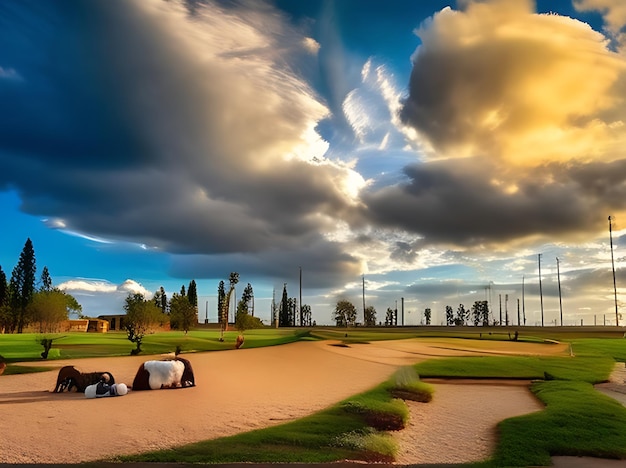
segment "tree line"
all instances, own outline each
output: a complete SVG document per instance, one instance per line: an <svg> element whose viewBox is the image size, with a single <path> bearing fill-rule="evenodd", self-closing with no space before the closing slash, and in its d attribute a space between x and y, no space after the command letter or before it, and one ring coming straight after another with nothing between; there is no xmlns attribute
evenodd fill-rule
<svg viewBox="0 0 626 468"><path fill-rule="evenodd" d="M463 304L459 305L455 313L454 309L448 305L445 308L446 320L446 326L459 326L468 325L472 322L474 326L490 326L489 317L490 314L488 301L477 301L472 305L471 309L467 309ZM345 327L356 326L357 322L357 309L349 300L342 299L337 302L333 315L333 319L338 327ZM369 306L364 309L364 317L363 325L367 327L376 326L376 310L373 306ZM388 306L385 316L384 326L398 326L398 311ZM425 324L430 326L432 317L432 312L431 308L426 308L424 312ZM497 321L492 324L497 326Z"/></svg>
<svg viewBox="0 0 626 468"><path fill-rule="evenodd" d="M58 331L62 323L69 318L71 312L82 318L82 307L73 296L53 286L52 280L47 265L43 267L39 280L36 275L37 270L35 253L32 241L29 237L25 243L18 260L8 281L6 275L0 265L0 333L22 333L26 327L32 326L40 333L53 333Z"/></svg>

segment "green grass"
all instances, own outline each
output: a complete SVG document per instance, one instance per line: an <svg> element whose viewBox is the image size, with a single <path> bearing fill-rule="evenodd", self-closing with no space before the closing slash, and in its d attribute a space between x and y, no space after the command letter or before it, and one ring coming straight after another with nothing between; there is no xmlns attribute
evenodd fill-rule
<svg viewBox="0 0 626 468"><path fill-rule="evenodd" d="M393 398L391 391L400 385L411 386L418 375L409 368L400 370L394 377L370 390L343 401L325 410L292 422L223 438L195 443L172 449L116 458L117 461L130 462L224 463L239 462L303 462L312 463L329 462L347 459L373 461L391 461L397 450L396 442L384 431L389 421L403 425L408 419L408 410L403 401ZM421 391L432 391L432 386L419 387Z"/></svg>
<svg viewBox="0 0 626 468"><path fill-rule="evenodd" d="M471 356L429 360L418 364L414 367L422 378L497 378L520 379L544 379L546 372L557 379L566 380L576 380L593 383L606 381L612 370L615 363L613 359L605 356L567 357L531 356L527 357L513 356Z"/></svg>
<svg viewBox="0 0 626 468"><path fill-rule="evenodd" d="M508 378L543 379L547 371L555 380L537 381L531 385L531 390L546 406L543 411L502 421L498 426L499 437L494 457L482 463L469 465L477 467L524 466L546 466L551 464L550 456L563 455L626 459L626 409L623 405L595 390L591 384L607 380L615 364L611 355L618 354L620 343L616 340L599 340L587 344L583 341L576 342L586 351L582 357L471 357L434 359L418 364L414 367L421 377L478 378ZM622 339L621 346L626 345Z"/></svg>
<svg viewBox="0 0 626 468"><path fill-rule="evenodd" d="M626 362L626 339L622 338L609 339L591 338L581 339L579 338L571 340L572 348L576 356L608 356L620 362Z"/></svg>
<svg viewBox="0 0 626 468"><path fill-rule="evenodd" d="M252 462L325 462L348 459L388 462L397 448L384 430L406 424L408 412L403 402L393 398L394 392L408 392L420 401L429 401L433 388L416 377L488 378L538 379L530 388L546 406L543 411L502 421L498 426L499 437L496 451L491 459L467 466L480 467L549 465L552 455L582 455L626 460L626 409L620 404L596 391L591 384L607 380L615 361L626 361L626 341L621 330L576 327L554 328L522 327L519 341L536 342L555 340L570 342L575 357L555 356L481 356L434 359L420 363L410 370L404 368L391 379L367 392L352 397L328 409L293 422L225 438L118 459L124 461L184 462L199 463ZM484 329L433 327L386 329L339 329L328 327L311 330L291 329L247 330L244 348L276 345L301 340L324 339L338 340L346 345L381 340L415 338L449 340L451 346L480 347L480 339L489 350L489 342L508 339L508 332L514 333L515 327ZM51 351L51 359L129 355L134 346L122 332L105 334L69 333L58 337ZM145 355L172 352L179 346L184 353L233 349L237 331L226 332L225 342L219 342L219 330L199 329L185 335L181 332L156 333L146 337L143 347ZM37 334L23 335L0 335L0 353L9 363L4 375L34 371L16 362L40 360L41 346L36 342ZM539 381L547 376L555 380Z"/></svg>
<svg viewBox="0 0 626 468"><path fill-rule="evenodd" d="M591 384L583 382L559 381L547 381L533 384L532 390L546 406L544 411L502 421L498 426L500 436L494 458L491 462L496 466L528 466L551 465L550 457L557 455L583 456L618 459L626 459L626 409L623 405L595 390Z"/></svg>
<svg viewBox="0 0 626 468"><path fill-rule="evenodd" d="M74 359L109 356L128 356L135 345L128 340L125 332L91 333L70 332L61 334L45 335L54 339L48 360L61 359ZM238 331L226 331L223 342L219 342L220 330L192 330L186 336L183 332L173 331L150 334L145 337L142 346L142 355L173 353L178 346L185 353L234 349ZM39 334L29 333L25 334L8 334L0 335L0 353L8 363L15 362L41 360L42 347L37 340ZM280 329L259 329L246 331L244 348L251 348L284 344L308 338L308 330Z"/></svg>

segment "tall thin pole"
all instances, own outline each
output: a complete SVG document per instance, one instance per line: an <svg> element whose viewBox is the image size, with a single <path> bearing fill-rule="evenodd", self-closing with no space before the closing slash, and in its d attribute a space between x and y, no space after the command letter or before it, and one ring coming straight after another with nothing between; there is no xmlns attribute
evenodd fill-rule
<svg viewBox="0 0 626 468"><path fill-rule="evenodd" d="M610 242L611 254L612 268L614 288L615 316L616 314L616 326L619 326L618 301L617 300L616 280L613 249L611 216L608 217L609 226Z"/></svg>
<svg viewBox="0 0 626 468"><path fill-rule="evenodd" d="M274 321L274 327L278 329L279 322L276 304L275 299L275 288L273 288L272 299L271 310L272 308L272 318Z"/></svg>
<svg viewBox="0 0 626 468"><path fill-rule="evenodd" d="M563 326L563 317L562 300L561 287L560 276L559 259L560 258L556 257L557 267L557 274L558 284L559 298L560 314L560 318L561 326Z"/></svg>
<svg viewBox="0 0 626 468"><path fill-rule="evenodd" d="M525 278L523 275L522 282L522 304L523 322L525 326L526 324L525 305L525 293L524 286L525 282Z"/></svg>
<svg viewBox="0 0 626 468"><path fill-rule="evenodd" d="M508 305L508 294L505 294L505 323L507 327L509 324Z"/></svg>
<svg viewBox="0 0 626 468"><path fill-rule="evenodd" d="M540 300L541 310L541 325L543 328L544 324L544 313L543 300L542 287L541 266L541 258L542 254L538 254L538 258L539 278Z"/></svg>
<svg viewBox="0 0 626 468"><path fill-rule="evenodd" d="M499 325L501 326L503 325L502 316L502 301L501 294L499 294Z"/></svg>
<svg viewBox="0 0 626 468"><path fill-rule="evenodd" d="M303 313L302 304L302 269L303 268L299 267L299 297L300 325L302 326Z"/></svg>
<svg viewBox="0 0 626 468"><path fill-rule="evenodd" d="M519 327L521 325L520 318L520 300L521 299L517 298L517 323Z"/></svg>
<svg viewBox="0 0 626 468"><path fill-rule="evenodd" d="M362 275L362 297L363 309L364 325L366 324L365 309L366 308L365 301L365 282L364 275Z"/></svg>

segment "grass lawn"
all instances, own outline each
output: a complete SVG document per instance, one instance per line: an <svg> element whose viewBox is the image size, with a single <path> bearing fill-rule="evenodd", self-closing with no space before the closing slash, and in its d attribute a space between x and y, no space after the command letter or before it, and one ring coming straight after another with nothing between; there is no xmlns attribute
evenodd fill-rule
<svg viewBox="0 0 626 468"><path fill-rule="evenodd" d="M45 336L55 339L47 360L62 359L77 359L91 357L114 356L128 356L135 345L128 340L125 332L111 332L104 334L71 332L73 333L49 334ZM172 353L179 347L185 353L233 349L238 332L229 330L225 333L223 342L219 342L220 330L199 330L191 330L186 336L183 332L173 331L163 332L146 335L142 344L142 355ZM39 334L27 333L25 334L8 334L0 335L0 354L8 363L24 361L40 361L43 348L38 342ZM244 348L250 348L284 344L308 338L308 330L280 329L246 330Z"/></svg>

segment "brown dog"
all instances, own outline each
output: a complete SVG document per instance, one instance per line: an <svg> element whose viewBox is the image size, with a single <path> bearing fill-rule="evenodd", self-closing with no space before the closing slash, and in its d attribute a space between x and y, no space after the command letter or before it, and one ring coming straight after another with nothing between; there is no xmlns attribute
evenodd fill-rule
<svg viewBox="0 0 626 468"><path fill-rule="evenodd" d="M67 390L68 392L75 388L77 392L85 393L84 392L87 386L98 383L104 374L108 376L110 385L116 382L110 372L98 372L82 373L73 366L64 366L59 371L54 392L59 393Z"/></svg>

